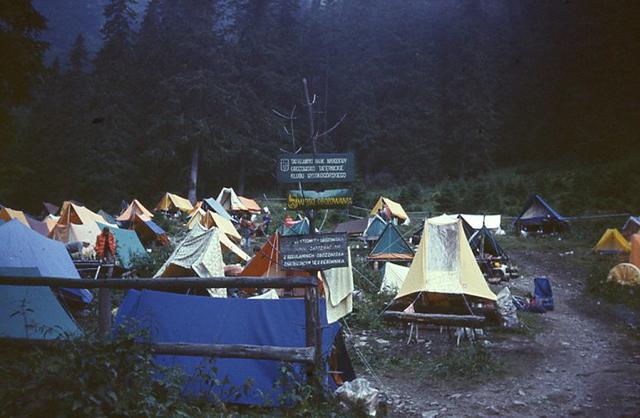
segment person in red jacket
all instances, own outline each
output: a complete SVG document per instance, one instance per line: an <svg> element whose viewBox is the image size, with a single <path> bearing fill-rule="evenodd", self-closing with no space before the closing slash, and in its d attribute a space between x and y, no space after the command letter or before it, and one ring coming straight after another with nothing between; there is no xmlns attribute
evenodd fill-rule
<svg viewBox="0 0 640 418"><path fill-rule="evenodd" d="M111 277L113 269L113 263L115 262L116 252L116 241L114 236L110 232L108 227L104 227L101 234L97 236L95 248L97 258L103 262L107 263L111 265L108 270L107 277Z"/></svg>

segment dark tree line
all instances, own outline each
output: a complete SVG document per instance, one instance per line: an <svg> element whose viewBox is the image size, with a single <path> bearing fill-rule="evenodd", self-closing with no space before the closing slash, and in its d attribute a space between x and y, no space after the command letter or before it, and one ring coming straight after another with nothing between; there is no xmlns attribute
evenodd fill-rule
<svg viewBox="0 0 640 418"><path fill-rule="evenodd" d="M593 161L620 156L638 142L639 108L637 2L621 1L611 8L606 2L363 0L150 0L142 14L137 14L134 0L108 0L103 11L102 48L92 57L81 34L66 56L58 56L48 68L41 68L44 47L34 36L45 23L32 15L31 29L25 31L12 15L28 12L5 6L0 12L1 55L15 54L30 62L33 72L22 72L27 81L9 77L21 71L0 69L0 81L15 88L0 95L2 134L0 202L18 207L36 208L41 200L59 201L70 198L110 208L133 195L151 203L166 189L185 194L197 183L197 196L213 195L225 184L250 192L274 188L273 162L280 149L290 149L290 140L271 108L288 114L295 104L297 140L310 152L301 80L306 77L316 98L317 130L326 130L345 113L349 114L341 126L318 142L321 151L355 151L360 177L369 184L402 184L407 181L430 184L443 179L476 176L487 170L529 162L557 160ZM13 34L26 41L25 48L6 40ZM29 89L31 73L39 75L37 88ZM31 101L26 104L24 91L32 90Z"/></svg>

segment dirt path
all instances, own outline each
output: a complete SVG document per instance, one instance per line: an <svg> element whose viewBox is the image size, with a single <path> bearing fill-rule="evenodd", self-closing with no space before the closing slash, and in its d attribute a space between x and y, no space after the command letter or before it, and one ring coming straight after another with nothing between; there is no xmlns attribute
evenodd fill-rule
<svg viewBox="0 0 640 418"><path fill-rule="evenodd" d="M490 348L499 360L504 355L507 370L496 376L485 376L478 382L424 378L416 379L392 373L384 373L381 378L394 404L390 411L390 416L458 417L463 416L530 416L534 417L587 416L599 417L640 416L640 341L637 329L631 331L627 322L637 320L635 314L615 315L613 310L584 294L585 272L580 270L580 263L572 256L562 257L555 253L543 253L530 251L512 254L527 275L510 283L510 287L530 291L533 287L533 276L544 275L552 279L556 310L539 316L540 328L534 336L512 335L503 336L489 335ZM442 344L456 344L446 341Z"/></svg>

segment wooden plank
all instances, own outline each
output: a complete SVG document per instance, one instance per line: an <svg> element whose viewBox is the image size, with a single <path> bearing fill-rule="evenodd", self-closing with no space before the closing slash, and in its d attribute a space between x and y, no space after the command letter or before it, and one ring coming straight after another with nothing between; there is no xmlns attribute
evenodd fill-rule
<svg viewBox="0 0 640 418"><path fill-rule="evenodd" d="M181 289L228 288L282 288L305 287L314 287L318 285L318 278L310 277L277 277L273 278L263 277L225 277L203 278L194 277L168 278L102 279L104 280L84 279L52 278L48 277L0 277L0 285L46 286L55 287L92 289L97 288L122 289L145 289L158 290Z"/></svg>
<svg viewBox="0 0 640 418"><path fill-rule="evenodd" d="M315 358L315 349L311 347L282 347L232 344L204 344L182 343L139 343L150 349L153 354L162 355L173 355L224 358L241 358L271 360L312 364ZM39 347L48 348L62 347L70 342L66 340L43 340L20 338L8 338L0 338L0 344L4 347L29 348Z"/></svg>
<svg viewBox="0 0 640 418"><path fill-rule="evenodd" d="M439 314L414 313L394 312L388 311L383 313L383 319L387 321L412 322L417 322L435 325L450 326L454 326L474 328L479 328L484 326L486 322L486 317L475 315L461 315Z"/></svg>

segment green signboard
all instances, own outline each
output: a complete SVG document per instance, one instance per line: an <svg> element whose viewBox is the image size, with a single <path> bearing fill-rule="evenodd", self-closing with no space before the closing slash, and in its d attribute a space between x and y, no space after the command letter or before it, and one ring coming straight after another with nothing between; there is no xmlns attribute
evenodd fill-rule
<svg viewBox="0 0 640 418"><path fill-rule="evenodd" d="M316 209L338 209L345 208L353 203L353 197L351 189L332 189L319 192L318 191L294 190L289 191L287 201L287 208L291 210Z"/></svg>

